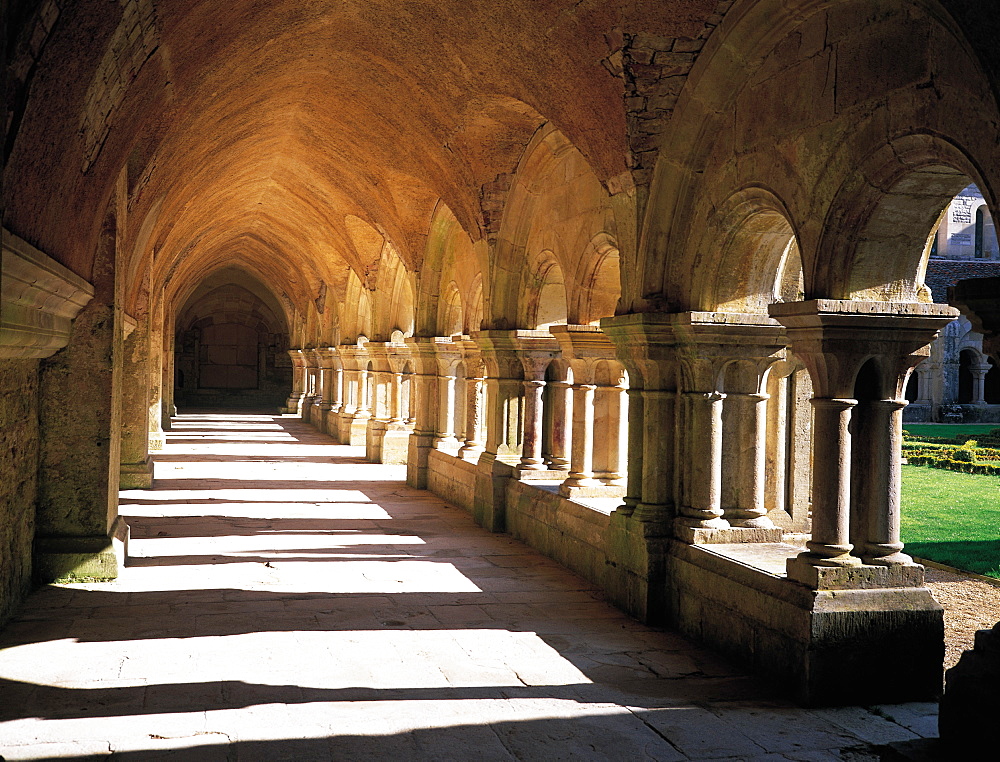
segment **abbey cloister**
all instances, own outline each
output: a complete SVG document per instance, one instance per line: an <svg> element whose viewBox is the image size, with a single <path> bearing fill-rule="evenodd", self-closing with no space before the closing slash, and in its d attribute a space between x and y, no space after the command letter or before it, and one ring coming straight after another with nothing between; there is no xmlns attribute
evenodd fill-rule
<svg viewBox="0 0 1000 762"><path fill-rule="evenodd" d="M719 650L807 705L932 700L942 687L943 612L900 540L900 451L905 390L912 371L959 310L933 301L923 278L938 222L953 197L973 183L995 216L1000 202L1000 12L986 0L772 0L419 2L262 0L12 0L9 4L3 202L3 320L0 353L0 623L15 615L34 582L113 580L126 565L130 529L118 506L119 491L154 487L153 466L178 412L200 406L280 409L344 445L363 446L369 462L404 465L408 487L429 490L491 532L507 533L567 567L640 622L668 628Z"/></svg>

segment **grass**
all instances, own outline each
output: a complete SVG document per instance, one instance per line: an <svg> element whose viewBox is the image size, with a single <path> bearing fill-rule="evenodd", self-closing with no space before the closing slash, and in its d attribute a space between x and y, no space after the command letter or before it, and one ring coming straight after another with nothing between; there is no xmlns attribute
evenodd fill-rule
<svg viewBox="0 0 1000 762"><path fill-rule="evenodd" d="M902 539L909 554L935 562L1000 579L1000 476L967 474L922 466L903 466L902 515Z"/></svg>
<svg viewBox="0 0 1000 762"><path fill-rule="evenodd" d="M987 434L992 430L1000 428L1000 424L905 424L903 428L907 432L916 437L953 437L958 435L979 436Z"/></svg>

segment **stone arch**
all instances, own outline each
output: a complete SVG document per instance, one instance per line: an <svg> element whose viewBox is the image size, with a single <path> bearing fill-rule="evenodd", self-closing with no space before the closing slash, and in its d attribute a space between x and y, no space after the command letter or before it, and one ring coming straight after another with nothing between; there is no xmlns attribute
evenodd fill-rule
<svg viewBox="0 0 1000 762"><path fill-rule="evenodd" d="M551 251L542 251L529 262L529 271L522 281L522 288L517 323L536 330L547 330L550 325L567 323L567 292L563 270Z"/></svg>
<svg viewBox="0 0 1000 762"><path fill-rule="evenodd" d="M621 292L620 254L615 238L605 233L600 233L589 242L581 262L581 289L574 289L570 297L570 311L576 314L576 321L582 324L599 325L600 318L614 316Z"/></svg>
<svg viewBox="0 0 1000 762"><path fill-rule="evenodd" d="M546 124L538 129L522 156L508 192L495 248L495 263L489 274L486 323L495 328L527 327L553 321L533 320L532 309L525 308L524 292L532 289L539 274L537 256L543 256L557 263L567 290L586 289L587 278L593 276L593 264L585 254L589 245L603 235L614 241L617 225L611 197L579 150L554 125ZM574 299L567 307L563 321L579 322L580 300Z"/></svg>
<svg viewBox="0 0 1000 762"><path fill-rule="evenodd" d="M807 272L807 295L814 297L910 302L931 300L922 284L936 228L942 212L957 193L973 182L990 198L988 186L971 159L955 144L935 135L918 133L900 137L877 149L850 175L839 190L827 216L811 276Z"/></svg>
<svg viewBox="0 0 1000 762"><path fill-rule="evenodd" d="M692 277L692 301L698 310L766 314L768 304L778 301L794 301L801 298L802 284L802 268L796 233L785 205L772 191L760 186L749 186L732 195L710 219L699 251L704 253L695 260L695 271Z"/></svg>
<svg viewBox="0 0 1000 762"><path fill-rule="evenodd" d="M481 315L483 272L482 254L486 247L481 242L475 245L444 202L439 202L432 218L428 235L423 265L417 276L417 299L415 319L415 332L419 335L452 335L479 329L479 323L473 320L470 308L475 304L477 288ZM456 312L459 319L457 329L455 325ZM475 322L475 328L469 326Z"/></svg>
<svg viewBox="0 0 1000 762"><path fill-rule="evenodd" d="M371 293L362 283L356 273L352 270L349 276L346 292L345 307L341 320L343 340L348 343L353 343L355 339L359 339L373 334L373 314Z"/></svg>
<svg viewBox="0 0 1000 762"><path fill-rule="evenodd" d="M462 299L457 285L453 279L447 285L442 296L440 306L440 314L437 333L442 336L450 336L463 333L465 321Z"/></svg>

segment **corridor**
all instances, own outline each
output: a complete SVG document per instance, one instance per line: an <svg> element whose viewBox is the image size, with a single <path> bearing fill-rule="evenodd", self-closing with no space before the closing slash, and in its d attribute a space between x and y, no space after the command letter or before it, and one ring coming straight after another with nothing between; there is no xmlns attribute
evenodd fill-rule
<svg viewBox="0 0 1000 762"><path fill-rule="evenodd" d="M936 704L909 704L864 708L803 710L773 695L767 686L679 636L640 625L604 602L599 590L515 540L479 529L466 513L404 483L405 467L366 463L361 449L339 445L293 416L190 414L175 418L163 452L156 455L155 489L121 492L121 513L132 527L128 568L113 582L46 587L35 592L0 637L0 754L5 760L90 758L207 760L414 759L439 760L807 760L876 759L873 746L936 735Z"/></svg>

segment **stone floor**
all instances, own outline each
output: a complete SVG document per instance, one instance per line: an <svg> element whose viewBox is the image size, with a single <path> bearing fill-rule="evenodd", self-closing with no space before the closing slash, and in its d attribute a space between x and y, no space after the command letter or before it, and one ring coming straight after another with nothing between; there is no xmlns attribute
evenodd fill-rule
<svg viewBox="0 0 1000 762"><path fill-rule="evenodd" d="M22 613L0 636L0 752L6 760L87 758L219 760L516 760L876 760L874 746L936 736L936 704L812 710L800 709L774 695L767 684L675 634L644 627L607 605L594 587L516 541L480 530L465 512L404 484L404 468L365 464L360 449L336 445L294 417L202 415L179 417L157 462L155 490L122 492L121 509L133 529L129 566L116 582L47 587L32 595Z"/></svg>

